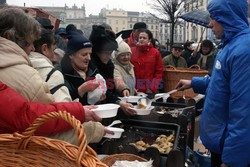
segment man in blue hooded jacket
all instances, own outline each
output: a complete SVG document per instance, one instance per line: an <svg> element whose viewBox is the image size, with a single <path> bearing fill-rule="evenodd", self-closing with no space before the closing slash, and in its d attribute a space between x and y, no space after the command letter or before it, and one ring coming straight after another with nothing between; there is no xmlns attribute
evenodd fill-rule
<svg viewBox="0 0 250 167"><path fill-rule="evenodd" d="M212 159L212 166L227 167L225 166L236 167L245 167L250 166L250 31L247 18L247 11L248 9L247 0L211 0L208 6L208 10L211 16L211 20L209 25L216 37L216 38L221 39L222 47L218 53L216 58L212 76L203 78L195 77L191 80L182 80L178 83L177 87L180 91L191 87L198 93L205 93L206 95L200 126L200 133L201 139L206 148L212 151L211 161Z"/></svg>

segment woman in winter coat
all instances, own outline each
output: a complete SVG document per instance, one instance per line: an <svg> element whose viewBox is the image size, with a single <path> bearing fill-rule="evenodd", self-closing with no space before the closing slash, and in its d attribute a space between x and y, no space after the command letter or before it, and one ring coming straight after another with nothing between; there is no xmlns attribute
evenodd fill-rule
<svg viewBox="0 0 250 167"><path fill-rule="evenodd" d="M200 50L201 56L198 61L197 63L200 67L201 69L208 70L210 77L212 72L212 71L214 63L214 62L217 52L214 47L213 43L209 40L204 40L204 42L203 40L201 44L201 48Z"/></svg>
<svg viewBox="0 0 250 167"><path fill-rule="evenodd" d="M33 18L20 9L12 8L6 8L0 10L0 80L18 92L30 101L40 102L49 104L54 102L54 98L50 93L47 85L41 78L39 74L32 66L28 56L31 51L34 51L33 41L39 38L40 34L40 24Z"/></svg>
<svg viewBox="0 0 250 167"><path fill-rule="evenodd" d="M106 97L106 99L101 103L115 103L120 105L121 109L130 115L135 115L136 111L132 109L133 105L129 103L123 102L118 98L118 95L115 87L114 80L114 65L111 59L112 52L117 49L118 46L116 41L115 38L112 33L106 31L104 27L100 26L94 25L90 37L90 39L93 45L93 50L91 56L91 60L96 67L97 67L99 72L103 77L106 81L107 88Z"/></svg>
<svg viewBox="0 0 250 167"><path fill-rule="evenodd" d="M53 95L55 99L55 102L72 102L72 100L68 89L65 85L63 76L61 72L55 69L52 63L54 56L54 50L56 46L55 43L55 37L51 30L42 29L41 36L42 37L34 42L35 50L37 52L31 52L30 57L33 66L39 73L44 81L48 84L50 91ZM104 126L100 123L90 121L83 124L88 142L99 142L102 138L104 134ZM62 133L51 136L49 136L58 139L65 140L71 143L77 144L77 137L74 133L74 129L66 133Z"/></svg>
<svg viewBox="0 0 250 167"><path fill-rule="evenodd" d="M89 91L93 91L95 89L99 86L99 83L94 80L95 75L99 73L96 67L92 64L90 60L91 60L90 54L92 53L92 46L91 42L87 38L82 35L78 34L79 35L73 35L68 41L66 53L57 69L61 71L63 75L65 80L65 84L69 90L71 97L73 100L78 99L83 105L87 105L88 104L87 97Z"/></svg>
<svg viewBox="0 0 250 167"><path fill-rule="evenodd" d="M160 53L157 49L153 48L153 46L151 42L153 38L152 33L148 30L145 29L140 32L139 37L139 42L135 45L137 46L132 48L131 62L134 66L135 75L136 79L136 89L141 92L152 93L156 93L160 86L162 80L163 68L162 59Z"/></svg>
<svg viewBox="0 0 250 167"><path fill-rule="evenodd" d="M131 50L129 46L126 42L122 41L121 42L118 46L117 52L116 50L114 53L115 57L114 62L115 67L114 70L114 76L116 89L118 92L118 93L120 96L124 96L135 95L135 76L133 66L130 61L131 55Z"/></svg>

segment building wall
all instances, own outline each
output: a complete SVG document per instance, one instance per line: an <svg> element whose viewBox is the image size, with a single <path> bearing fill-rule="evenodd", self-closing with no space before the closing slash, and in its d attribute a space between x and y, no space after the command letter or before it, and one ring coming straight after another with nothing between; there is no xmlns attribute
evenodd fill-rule
<svg viewBox="0 0 250 167"><path fill-rule="evenodd" d="M185 39L191 41L198 42L202 39L213 39L213 33L212 35L210 31L208 34L208 29L204 27L193 23L189 23L185 21L184 23L185 25ZM206 10L208 2L207 0L186 0L185 5L185 12L193 11L193 10L197 9L202 10Z"/></svg>
<svg viewBox="0 0 250 167"><path fill-rule="evenodd" d="M132 29L135 23L140 22L145 22L147 24L147 28L152 32L154 38L158 39L159 41L159 20L155 18L148 13L142 13L129 11L128 14L128 25L127 29Z"/></svg>
<svg viewBox="0 0 250 167"><path fill-rule="evenodd" d="M101 13L100 14L101 16L106 17L106 23L110 25L111 26L113 31L116 33L118 33L120 31L127 29L128 25L128 16L127 11L114 9L112 10L102 9Z"/></svg>
<svg viewBox="0 0 250 167"><path fill-rule="evenodd" d="M169 23L160 23L159 26L159 37L158 39L161 44L167 46L168 49L170 49L169 47L171 46L169 46L171 35L170 36L171 32L171 24ZM175 27L174 36L174 43L184 43L185 41L185 36L184 32L185 34L184 28L185 26L183 22L178 22Z"/></svg>
<svg viewBox="0 0 250 167"><path fill-rule="evenodd" d="M117 33L122 30L127 29L132 29L134 24L137 22L144 22L147 24L148 28L152 33L154 38L158 39L160 43L165 45L170 37L170 24L162 24L158 19L153 17L150 13L143 13L132 11L126 11L119 9L114 9L110 10L106 9L102 9L99 15L91 15L88 17L86 17L85 12L85 8L84 4L80 9L76 6L69 7L66 5L63 7L44 7L43 9L55 15L62 20L61 27L65 27L69 24L76 24L77 28L83 30L86 35L89 36L92 29L92 25L96 24L99 25L103 23L106 23L110 25L115 33ZM174 38L176 43L184 43L184 39L186 39L184 34L184 27L182 23L177 24Z"/></svg>
<svg viewBox="0 0 250 167"><path fill-rule="evenodd" d="M104 23L106 23L106 18L98 15L91 15L88 17L86 17L86 24L84 26L84 31L87 37L89 37L91 33L92 29L92 26L95 25L100 25Z"/></svg>
<svg viewBox="0 0 250 167"><path fill-rule="evenodd" d="M85 7L83 4L80 8L75 5L71 6L73 7L68 7L65 3L65 6L63 7L44 7L40 6L39 8L40 8L57 17L62 21L60 25L60 27L65 27L69 24L73 24L76 25L77 28L82 30L83 32L84 30L84 26L86 23L86 18Z"/></svg>

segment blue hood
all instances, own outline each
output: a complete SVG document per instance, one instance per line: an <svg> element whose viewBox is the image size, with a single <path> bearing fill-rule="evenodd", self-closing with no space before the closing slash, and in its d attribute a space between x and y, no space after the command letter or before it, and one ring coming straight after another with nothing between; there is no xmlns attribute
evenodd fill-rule
<svg viewBox="0 0 250 167"><path fill-rule="evenodd" d="M224 29L224 33L222 38L222 42L230 41L233 36L239 32L245 29L249 28L248 21L248 5L247 0L211 0L211 1L208 6L208 10L212 18L218 22L221 23Z"/></svg>

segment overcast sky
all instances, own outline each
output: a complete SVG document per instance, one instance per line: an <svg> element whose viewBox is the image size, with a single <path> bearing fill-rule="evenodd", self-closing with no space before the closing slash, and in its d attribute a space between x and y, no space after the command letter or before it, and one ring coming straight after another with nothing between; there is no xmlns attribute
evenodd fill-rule
<svg viewBox="0 0 250 167"><path fill-rule="evenodd" d="M106 8L111 9L115 8L119 9L119 8L123 9L127 11L134 11L143 12L152 10L150 8L147 4L147 2L153 2L150 0L7 0L7 4L10 5L14 5L23 6L25 2L27 7L42 6L63 6L66 4L65 3L70 7L75 4L79 7L81 7L84 3L85 5L86 13L87 15L92 14L99 14L99 13L102 8Z"/></svg>

